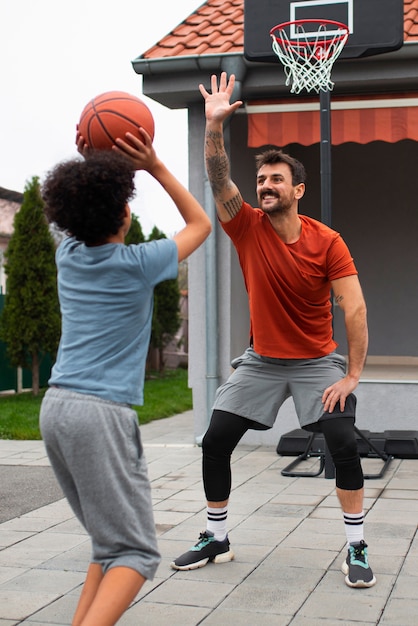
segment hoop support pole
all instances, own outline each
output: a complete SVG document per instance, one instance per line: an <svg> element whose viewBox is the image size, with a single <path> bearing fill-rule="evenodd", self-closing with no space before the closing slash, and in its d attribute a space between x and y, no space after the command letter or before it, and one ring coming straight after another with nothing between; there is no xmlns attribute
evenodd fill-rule
<svg viewBox="0 0 418 626"><path fill-rule="evenodd" d="M321 184L321 221L331 227L332 223L332 191L331 168L331 125L330 102L330 94L329 90L320 90L320 133L321 137L320 148L320 162Z"/></svg>
<svg viewBox="0 0 418 626"><path fill-rule="evenodd" d="M320 149L321 198L321 221L331 228L332 225L332 183L331 160L331 148L332 144L331 131L330 91L320 89L320 132L321 136ZM327 445L325 442L324 458L325 478L330 479L335 478L335 467Z"/></svg>

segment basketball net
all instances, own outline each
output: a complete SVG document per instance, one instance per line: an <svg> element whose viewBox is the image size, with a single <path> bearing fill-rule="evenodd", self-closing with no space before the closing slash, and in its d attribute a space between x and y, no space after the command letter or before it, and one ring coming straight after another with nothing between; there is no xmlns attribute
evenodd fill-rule
<svg viewBox="0 0 418 626"><path fill-rule="evenodd" d="M286 77L286 86L291 85L291 93L299 93L304 89L318 92L332 90L334 85L331 79L331 71L334 63L340 54L349 36L349 31L347 26L341 23L328 20L298 20L280 24L271 29L272 45L273 50L283 64ZM309 32L305 32L307 25L311 26ZM288 35L292 31L292 38Z"/></svg>

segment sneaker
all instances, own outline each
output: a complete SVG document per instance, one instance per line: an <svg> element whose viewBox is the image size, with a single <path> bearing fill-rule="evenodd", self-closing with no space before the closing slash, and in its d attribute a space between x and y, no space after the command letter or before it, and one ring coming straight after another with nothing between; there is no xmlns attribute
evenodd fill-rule
<svg viewBox="0 0 418 626"><path fill-rule="evenodd" d="M345 574L345 581L348 586L358 588L366 588L371 587L376 583L376 579L373 574L368 562L367 545L363 540L358 543L353 543L349 545L347 557L343 563L341 568L343 573Z"/></svg>
<svg viewBox="0 0 418 626"><path fill-rule="evenodd" d="M228 537L221 541L216 541L212 532L206 531L200 534L198 542L190 550L183 554L170 564L172 568L178 570L190 570L199 568L205 566L210 560L214 563L223 563L228 562L234 559L234 554L230 548Z"/></svg>

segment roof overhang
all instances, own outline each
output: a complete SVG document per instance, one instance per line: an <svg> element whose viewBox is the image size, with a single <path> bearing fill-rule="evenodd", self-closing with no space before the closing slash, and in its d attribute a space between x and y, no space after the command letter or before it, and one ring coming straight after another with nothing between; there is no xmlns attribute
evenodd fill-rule
<svg viewBox="0 0 418 626"><path fill-rule="evenodd" d="M246 60L242 52L231 54L196 55L148 59L138 57L132 61L133 71L143 76L143 94L172 109L185 108L202 101L198 87L200 83L208 84L211 73L218 74L222 71L235 74L240 86L240 98L245 100L287 97L296 98L285 84L285 76L280 63L257 63ZM334 92L341 95L368 93L383 93L415 90L418 76L418 41L407 43L397 51L364 58L337 60L332 72L332 78L335 83Z"/></svg>
<svg viewBox="0 0 418 626"><path fill-rule="evenodd" d="M185 108L196 102L201 102L201 97L198 87L200 83L207 83L210 76L227 70L228 74L234 73L239 81L245 76L248 63L240 52L235 54L207 55L196 55L148 59L138 58L132 61L135 72L143 75L143 94L172 109Z"/></svg>

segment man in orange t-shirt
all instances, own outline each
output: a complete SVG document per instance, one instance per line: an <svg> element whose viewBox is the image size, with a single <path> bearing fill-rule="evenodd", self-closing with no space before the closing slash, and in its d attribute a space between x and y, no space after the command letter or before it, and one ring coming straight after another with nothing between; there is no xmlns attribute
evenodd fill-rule
<svg viewBox="0 0 418 626"><path fill-rule="evenodd" d="M203 479L207 504L207 528L193 548L173 561L172 567L179 570L196 569L211 561L218 563L234 559L227 533L227 509L231 486L231 454L246 430L272 428L283 401L292 396L300 424L305 429L323 433L335 466L337 495L342 509L347 542L347 556L342 566L346 584L352 587L372 587L376 581L368 562L367 545L364 540L364 481L354 428L356 399L354 395L366 357L368 342L366 307L354 262L346 245L339 234L322 223L298 213L298 203L305 191L305 169L299 161L277 149L267 150L256 158L256 186L259 208L255 209L243 201L240 191L230 177L230 167L223 140L223 123L243 102L230 103L234 82L233 74L229 79L222 73L219 84L216 76L212 76L211 94L201 85L200 90L205 100L206 127L205 146L206 167L214 196L219 220L237 250L249 299L250 319L250 346L244 354L232 361L234 372L217 391L210 425L203 439ZM348 346L348 362L337 353L332 328L331 290L344 315Z"/></svg>

